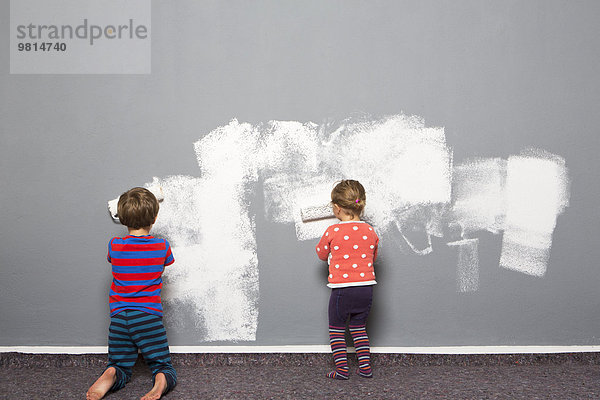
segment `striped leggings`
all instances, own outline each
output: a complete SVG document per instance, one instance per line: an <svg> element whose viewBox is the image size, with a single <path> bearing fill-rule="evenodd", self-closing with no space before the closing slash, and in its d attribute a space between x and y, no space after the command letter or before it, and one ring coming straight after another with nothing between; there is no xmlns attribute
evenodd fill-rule
<svg viewBox="0 0 600 400"><path fill-rule="evenodd" d="M111 317L111 322L109 330L109 363L107 368L114 367L116 371L116 381L110 391L115 391L124 387L131 377L132 369L138 357L138 348L155 378L157 373L163 373L167 382L167 388L165 393L173 389L177 382L176 373L172 365L165 329L159 316L135 310L124 310Z"/></svg>
<svg viewBox="0 0 600 400"><path fill-rule="evenodd" d="M338 379L348 379L347 347L345 340L346 325L349 320L349 329L354 342L359 365L358 374L367 378L372 377L372 372L370 360L370 344L366 329L366 321L371 308L373 290L373 286L356 286L358 287L335 288L331 293L328 312L329 318L329 329L330 343L333 354L336 370L327 376Z"/></svg>

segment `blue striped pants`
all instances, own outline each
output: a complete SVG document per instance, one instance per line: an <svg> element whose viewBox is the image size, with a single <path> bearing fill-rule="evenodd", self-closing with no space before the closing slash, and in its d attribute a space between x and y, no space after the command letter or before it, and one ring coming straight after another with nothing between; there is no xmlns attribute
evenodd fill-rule
<svg viewBox="0 0 600 400"><path fill-rule="evenodd" d="M167 388L165 393L171 390L177 383L176 373L172 365L165 329L161 317L140 311L134 310L124 310L111 317L111 322L109 330L109 363L107 368L114 367L116 371L116 381L110 391L120 390L130 380L133 367L138 357L138 348L155 378L157 373L163 373L167 382Z"/></svg>

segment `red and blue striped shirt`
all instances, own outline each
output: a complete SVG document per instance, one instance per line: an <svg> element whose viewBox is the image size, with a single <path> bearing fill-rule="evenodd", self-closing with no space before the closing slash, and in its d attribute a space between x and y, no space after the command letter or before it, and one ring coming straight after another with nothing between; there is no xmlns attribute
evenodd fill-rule
<svg viewBox="0 0 600 400"><path fill-rule="evenodd" d="M155 238L151 235L141 236L128 235L122 238L116 237L109 242L107 260L112 266L113 281L111 286L109 300L111 317L125 309L142 311L162 317L162 304L161 300L162 278L164 267L173 264L174 260L169 243L164 239Z"/></svg>

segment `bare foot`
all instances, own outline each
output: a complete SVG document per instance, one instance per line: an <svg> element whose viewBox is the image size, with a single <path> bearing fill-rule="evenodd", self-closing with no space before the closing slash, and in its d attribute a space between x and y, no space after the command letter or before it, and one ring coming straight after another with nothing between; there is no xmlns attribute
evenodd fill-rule
<svg viewBox="0 0 600 400"><path fill-rule="evenodd" d="M114 384L116 379L116 371L114 367L109 367L97 380L89 389L86 395L86 400L97 400L102 399Z"/></svg>
<svg viewBox="0 0 600 400"><path fill-rule="evenodd" d="M167 388L167 383L165 375L162 373L157 373L155 377L155 382L152 390L142 397L141 400L159 400Z"/></svg>

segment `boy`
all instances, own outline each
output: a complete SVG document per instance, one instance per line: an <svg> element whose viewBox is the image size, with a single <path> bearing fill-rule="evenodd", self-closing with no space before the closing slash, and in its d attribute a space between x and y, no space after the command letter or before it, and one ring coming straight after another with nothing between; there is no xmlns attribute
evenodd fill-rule
<svg viewBox="0 0 600 400"><path fill-rule="evenodd" d="M142 397L142 400L156 400L176 386L176 374L171 362L166 334L162 321L162 306L161 302L162 274L165 266L171 265L174 261L169 243L164 239L157 239L148 234L157 217L159 208L158 201L151 192L143 188L134 188L120 195L118 203L118 215L121 223L127 227L128 235L123 238L115 237L109 242L107 260L112 266L113 281L111 286L109 299L111 320L109 331L109 363L107 369L89 389L87 393L87 400L95 400L103 398L107 392L122 389L130 379L132 368L137 359L139 350L153 373L154 383L152 390Z"/></svg>

